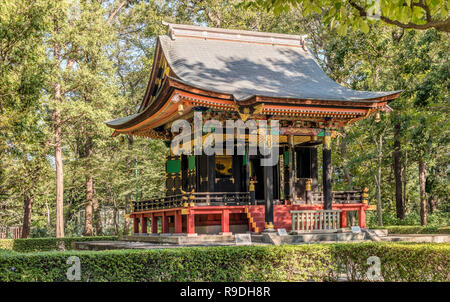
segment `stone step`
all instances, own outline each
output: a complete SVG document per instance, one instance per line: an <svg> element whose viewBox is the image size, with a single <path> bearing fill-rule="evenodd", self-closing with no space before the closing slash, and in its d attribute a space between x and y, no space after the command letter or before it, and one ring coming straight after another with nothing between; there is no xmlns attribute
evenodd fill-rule
<svg viewBox="0 0 450 302"><path fill-rule="evenodd" d="M383 241L396 242L406 242L429 243L446 243L450 242L450 235L432 234L400 234L396 235L390 235L379 238Z"/></svg>
<svg viewBox="0 0 450 302"><path fill-rule="evenodd" d="M208 235L204 234L191 236L185 235L175 235L171 234L159 235L148 234L146 235L142 235L120 236L118 240L124 241L141 242L145 242L159 244L183 244L187 245L192 244L215 243L235 243L235 236L231 234L227 235Z"/></svg>

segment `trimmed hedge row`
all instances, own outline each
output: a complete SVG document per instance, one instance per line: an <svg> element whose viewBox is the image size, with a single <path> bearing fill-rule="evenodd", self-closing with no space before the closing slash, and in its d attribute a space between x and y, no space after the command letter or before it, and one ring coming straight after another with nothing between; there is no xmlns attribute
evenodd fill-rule
<svg viewBox="0 0 450 302"><path fill-rule="evenodd" d="M450 226L444 227L421 226L382 226L384 227L379 227L379 228L388 230L389 234L450 234Z"/></svg>
<svg viewBox="0 0 450 302"><path fill-rule="evenodd" d="M68 281L66 273L73 264L67 264L70 256L79 256L81 269L81 281L174 281L178 282L189 281L333 281L345 279L351 281L368 281L366 274L373 264L368 262L368 257L379 256L382 280L387 281L450 281L450 244L416 244L367 242L367 243L355 243L267 246L239 246L138 250L43 252L26 254L16 253L0 253L0 281Z"/></svg>
<svg viewBox="0 0 450 302"><path fill-rule="evenodd" d="M33 252L42 251L65 250L71 250L73 242L87 241L112 240L116 240L119 238L116 236L99 236L97 237L78 237L56 238L38 238L16 239L0 239L0 250L10 250L20 252Z"/></svg>

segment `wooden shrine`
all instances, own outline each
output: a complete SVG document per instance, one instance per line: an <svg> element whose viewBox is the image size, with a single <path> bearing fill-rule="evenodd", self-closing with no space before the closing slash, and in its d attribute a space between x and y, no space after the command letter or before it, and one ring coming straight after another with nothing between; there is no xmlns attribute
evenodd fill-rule
<svg viewBox="0 0 450 302"><path fill-rule="evenodd" d="M367 189L341 192L332 191L331 168L331 146L333 138L339 135L339 129L381 111L391 111L388 103L399 96L400 91L384 92L355 91L337 84L324 73L301 36L213 28L185 25L167 24L168 34L158 37L152 71L145 95L138 112L130 116L107 122L108 126L114 129L113 137L123 134L164 140L169 145L178 133L172 133L171 127L178 119L186 120L194 128L196 113L202 113L202 124L212 119L222 122L229 120L279 121L277 148L279 159L274 166L261 166L262 154L249 154L250 135L259 136L248 129L243 136L244 152L227 153L208 155L204 153L196 154L168 155L166 163L166 195L159 198L136 201L130 217L134 220L134 233L169 233L182 234L258 232L282 228L288 230L307 231L335 229L346 226L346 212L358 211L358 226L366 227L365 212L368 208ZM230 137L223 134L224 141L233 140L232 147L238 149L237 134ZM318 146L322 146L322 162L318 163ZM201 141L213 133L201 133ZM319 164L323 173L319 184Z"/></svg>

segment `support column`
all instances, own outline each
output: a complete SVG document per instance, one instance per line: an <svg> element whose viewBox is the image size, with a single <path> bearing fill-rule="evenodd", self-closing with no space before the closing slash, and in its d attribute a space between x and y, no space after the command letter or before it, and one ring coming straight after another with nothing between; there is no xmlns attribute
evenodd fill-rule
<svg viewBox="0 0 450 302"><path fill-rule="evenodd" d="M163 213L162 218L162 233L165 234L169 233L169 229L168 216L167 217L165 213Z"/></svg>
<svg viewBox="0 0 450 302"><path fill-rule="evenodd" d="M215 155L209 155L211 156L207 156L207 169L208 176L207 187L208 192L214 192L215 190Z"/></svg>
<svg viewBox="0 0 450 302"><path fill-rule="evenodd" d="M133 219L133 234L138 234L139 232L139 218L135 217Z"/></svg>
<svg viewBox="0 0 450 302"><path fill-rule="evenodd" d="M323 152L323 194L324 210L332 210L332 195L331 172L331 132L325 131L324 137Z"/></svg>
<svg viewBox="0 0 450 302"><path fill-rule="evenodd" d="M347 213L346 211L342 211L340 214L341 228L345 228L347 224Z"/></svg>
<svg viewBox="0 0 450 302"><path fill-rule="evenodd" d="M226 210L226 209L222 211L221 220L221 234L224 235L230 234L229 229L229 210Z"/></svg>
<svg viewBox="0 0 450 302"><path fill-rule="evenodd" d="M187 216L187 234L192 236L195 235L196 235L195 230L195 219L194 214L190 213Z"/></svg>
<svg viewBox="0 0 450 302"><path fill-rule="evenodd" d="M148 218L144 217L144 215L141 215L141 231L143 234L147 234L147 219Z"/></svg>
<svg viewBox="0 0 450 302"><path fill-rule="evenodd" d="M247 142L245 145L245 153L244 157L245 165L245 190L243 191L250 191L250 161L249 150L249 146Z"/></svg>
<svg viewBox="0 0 450 302"><path fill-rule="evenodd" d="M175 214L175 233L180 234L182 233L182 216L180 211L177 211Z"/></svg>
<svg viewBox="0 0 450 302"><path fill-rule="evenodd" d="M151 226L152 234L156 234L158 233L158 229L157 216L156 217L154 213L152 213L151 216Z"/></svg>
<svg viewBox="0 0 450 302"><path fill-rule="evenodd" d="M264 186L265 208L265 217L266 229L273 229L274 216L273 207L273 166L264 166Z"/></svg>
<svg viewBox="0 0 450 302"><path fill-rule="evenodd" d="M294 156L294 137L295 136L291 135L288 138L288 151L289 161L288 165L289 175L289 198L292 205L295 201L295 177Z"/></svg>
<svg viewBox="0 0 450 302"><path fill-rule="evenodd" d="M365 208L363 207L362 206L358 212L358 222L360 227L362 228L366 228L366 217Z"/></svg>

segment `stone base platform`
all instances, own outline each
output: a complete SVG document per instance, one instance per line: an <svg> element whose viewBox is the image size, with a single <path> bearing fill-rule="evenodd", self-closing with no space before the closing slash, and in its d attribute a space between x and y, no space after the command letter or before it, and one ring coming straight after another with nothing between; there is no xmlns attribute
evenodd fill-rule
<svg viewBox="0 0 450 302"><path fill-rule="evenodd" d="M119 249L145 249L166 248L195 246L199 247L206 246L229 246L236 245L236 235L228 233L221 235L199 235L193 236L166 234L168 235L141 235L121 236L118 241L101 241L79 242L74 243L74 249L81 250L96 250ZM293 244L324 243L347 242L358 242L367 240L365 233L356 234L346 231L342 232L310 233L281 236L277 233L250 234L251 242L247 245L270 245Z"/></svg>
<svg viewBox="0 0 450 302"><path fill-rule="evenodd" d="M444 234L393 234L385 237L381 237L382 241L397 242L406 242L427 243L449 243L450 241L450 235Z"/></svg>

